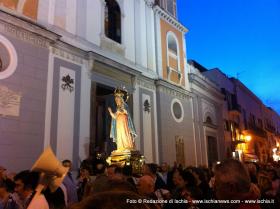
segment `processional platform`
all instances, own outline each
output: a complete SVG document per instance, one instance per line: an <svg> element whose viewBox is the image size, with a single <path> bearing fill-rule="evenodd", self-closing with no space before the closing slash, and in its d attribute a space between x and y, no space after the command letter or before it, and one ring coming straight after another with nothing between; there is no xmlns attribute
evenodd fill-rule
<svg viewBox="0 0 280 209"><path fill-rule="evenodd" d="M107 158L107 162L111 165L111 164L116 165L120 167L124 167L126 165L131 165L133 174L141 174L142 172L142 168L144 164L144 156L140 154L140 152L136 150L128 150L120 151L116 150L111 153L111 155Z"/></svg>

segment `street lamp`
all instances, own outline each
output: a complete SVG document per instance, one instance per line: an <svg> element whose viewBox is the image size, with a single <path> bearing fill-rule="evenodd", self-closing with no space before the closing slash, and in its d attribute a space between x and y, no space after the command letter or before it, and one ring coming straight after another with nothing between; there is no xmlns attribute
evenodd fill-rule
<svg viewBox="0 0 280 209"><path fill-rule="evenodd" d="M252 138L250 135L246 135L245 137L245 141L248 142L250 142Z"/></svg>

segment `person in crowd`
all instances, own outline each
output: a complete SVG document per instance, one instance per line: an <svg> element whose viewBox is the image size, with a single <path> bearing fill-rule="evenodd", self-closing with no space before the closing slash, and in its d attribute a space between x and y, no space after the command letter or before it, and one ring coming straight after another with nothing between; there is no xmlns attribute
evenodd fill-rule
<svg viewBox="0 0 280 209"><path fill-rule="evenodd" d="M0 166L0 182L5 179L6 179L6 174L5 171L6 173L6 168L2 166Z"/></svg>
<svg viewBox="0 0 280 209"><path fill-rule="evenodd" d="M280 194L280 178L279 178L275 169L269 169L268 172L268 178L270 179L271 183L271 190L268 191L268 195L269 194L273 197L275 197Z"/></svg>
<svg viewBox="0 0 280 209"><path fill-rule="evenodd" d="M142 200L142 197L137 194L133 192L127 191L110 191L108 192L104 192L96 194L93 195L79 203L69 208L70 209L123 209L160 209L158 205L156 204L151 204L143 202L144 203L139 204L138 200Z"/></svg>
<svg viewBox="0 0 280 209"><path fill-rule="evenodd" d="M107 175L109 179L113 179L115 174L115 171L118 166L114 164L113 164L107 167Z"/></svg>
<svg viewBox="0 0 280 209"><path fill-rule="evenodd" d="M122 168L117 166L113 164L113 165L108 166L107 169L107 175L109 180L124 180L124 177L123 173Z"/></svg>
<svg viewBox="0 0 280 209"><path fill-rule="evenodd" d="M182 197L188 201L187 206L186 208L189 209L200 209L199 205L203 205L201 204L199 204L195 202L195 200L199 200L203 199L203 195L201 191L198 187L187 187L183 190L182 195ZM204 208L203 206L202 208Z"/></svg>
<svg viewBox="0 0 280 209"><path fill-rule="evenodd" d="M257 169L255 164L250 162L249 163L245 163L245 165L249 173L251 180L251 182L257 184Z"/></svg>
<svg viewBox="0 0 280 209"><path fill-rule="evenodd" d="M5 179L0 182L0 208L3 209L20 209L19 205L18 204L15 199L15 198L12 194L14 190L15 185L13 181L9 179Z"/></svg>
<svg viewBox="0 0 280 209"><path fill-rule="evenodd" d="M78 181L77 185L78 187L77 191L78 195L78 200L81 201L84 195L84 192L87 185L88 184L91 182L90 174L92 173L91 170L91 168L84 164L81 168L80 166L80 170L77 181Z"/></svg>
<svg viewBox="0 0 280 209"><path fill-rule="evenodd" d="M22 209L49 209L49 206L45 197L43 194L35 195L36 191L36 189L39 179L39 173L33 172L27 170L19 173L14 177L15 185L15 191L19 198L19 204Z"/></svg>
<svg viewBox="0 0 280 209"><path fill-rule="evenodd" d="M155 183L155 190L160 189L167 189L167 187L165 183L158 173L157 172L157 165L153 163L149 163L151 164L145 164L143 167L143 175L148 175L152 177L154 179Z"/></svg>
<svg viewBox="0 0 280 209"><path fill-rule="evenodd" d="M267 198L270 196L266 193L272 188L272 183L268 176L268 173L264 170L260 170L258 174L257 175L257 183L259 190L260 188L261 198Z"/></svg>
<svg viewBox="0 0 280 209"><path fill-rule="evenodd" d="M137 192L136 188L128 182L124 180L112 179L114 180L108 180L108 183L102 188L103 190L99 192L116 191L126 191Z"/></svg>
<svg viewBox="0 0 280 209"><path fill-rule="evenodd" d="M163 164L162 162L160 169L161 167L160 172L160 174L165 184L167 185L168 175L169 171L169 167L167 163L165 161Z"/></svg>
<svg viewBox="0 0 280 209"><path fill-rule="evenodd" d="M206 175L202 169L200 168L193 168L192 171L192 173L196 180L197 184L197 185L201 191L202 193L202 197L205 199L210 199L211 195L211 193L208 182L207 183Z"/></svg>
<svg viewBox="0 0 280 209"><path fill-rule="evenodd" d="M215 171L215 178L214 189L216 197L219 200L229 201L232 200L240 200L239 204L235 203L231 203L221 204L222 208L241 209L260 209L260 207L257 203L247 204L240 201L247 200L257 200L258 196L251 191L251 182L249 174L247 170L243 164L239 161L231 159L224 161L216 166Z"/></svg>
<svg viewBox="0 0 280 209"><path fill-rule="evenodd" d="M131 165L125 165L122 169L123 174L125 182L126 181L127 181L132 184L135 188L136 190L136 187L137 181L135 177L133 177L133 170Z"/></svg>
<svg viewBox="0 0 280 209"><path fill-rule="evenodd" d="M96 164L95 163L94 171L96 175L95 180L87 185L85 189L84 196L85 197L86 197L95 193L101 192L104 190L104 186L105 188L106 186L107 188L109 179L105 171L106 171L106 165L104 162L100 162Z"/></svg>
<svg viewBox="0 0 280 209"><path fill-rule="evenodd" d="M49 209L65 209L67 202L65 200L64 193L60 186L55 191L51 191L48 186L43 192L44 195L48 203L49 207Z"/></svg>
<svg viewBox="0 0 280 209"><path fill-rule="evenodd" d="M269 176L268 172L265 170L260 170L257 175L257 181L258 181L257 185L260 191L260 199L263 200L272 200L275 202L272 204L262 203L261 206L262 209L278 209L279 207L279 198L278 200L277 195L275 195L271 192L273 191L272 186L272 180Z"/></svg>
<svg viewBox="0 0 280 209"><path fill-rule="evenodd" d="M67 159L62 161L62 165L67 168L69 168L69 170L63 181L63 185L65 186L67 194L67 205L70 205L74 203L78 202L77 185L77 184L74 177L73 178L72 169L72 162L69 160Z"/></svg>
<svg viewBox="0 0 280 209"><path fill-rule="evenodd" d="M195 178L190 171L186 169L187 170L176 169L173 174L173 182L175 187L171 192L171 199L176 200L181 200L185 199L184 195L184 191L185 193L187 187L196 187L196 182ZM180 209L186 208L188 206L186 203L182 203L175 206ZM173 204L168 204L164 206L166 209L173 208L174 206Z"/></svg>
<svg viewBox="0 0 280 209"><path fill-rule="evenodd" d="M149 199L157 199L157 197L154 192L155 190L155 183L154 179L150 176L148 175L143 175L145 176L140 177L138 181L137 188L138 194Z"/></svg>

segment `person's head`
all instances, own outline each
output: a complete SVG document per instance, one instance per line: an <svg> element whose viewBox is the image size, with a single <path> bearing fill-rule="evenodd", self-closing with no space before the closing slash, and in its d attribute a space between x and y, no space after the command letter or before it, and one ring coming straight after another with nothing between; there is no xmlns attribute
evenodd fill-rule
<svg viewBox="0 0 280 209"><path fill-rule="evenodd" d="M182 195L187 201L188 199L188 201L192 206L193 201L191 200L198 200L203 199L202 193L200 189L197 187L193 187L194 186L190 187L187 187L183 190Z"/></svg>
<svg viewBox="0 0 280 209"><path fill-rule="evenodd" d="M62 161L62 165L67 168L69 168L69 172L72 168L72 162L68 159L66 159Z"/></svg>
<svg viewBox="0 0 280 209"><path fill-rule="evenodd" d="M269 170L268 171L268 177L269 177L271 181L273 181L279 178L276 171L277 170L271 169Z"/></svg>
<svg viewBox="0 0 280 209"><path fill-rule="evenodd" d="M195 178L197 182L206 182L206 175L203 169L199 168L193 168L192 171L192 173Z"/></svg>
<svg viewBox="0 0 280 209"><path fill-rule="evenodd" d="M33 172L27 170L19 173L14 177L15 185L15 191L21 198L25 198L29 195L34 191L37 185L39 178L39 173Z"/></svg>
<svg viewBox="0 0 280 209"><path fill-rule="evenodd" d="M124 178L122 171L122 168L115 165L110 165L107 169L107 175L110 180L123 180Z"/></svg>
<svg viewBox="0 0 280 209"><path fill-rule="evenodd" d="M136 203L136 204L131 202L133 201L137 201L142 198L142 197L137 194L133 192L123 191L112 191L108 192L104 192L93 195L87 198L81 202L70 207L70 209L113 209L111 208L118 209L152 209L157 208L155 205L151 204L144 203L140 204Z"/></svg>
<svg viewBox="0 0 280 209"><path fill-rule="evenodd" d="M124 176L128 176L126 177L132 176L133 172L132 166L130 165L125 165L122 170Z"/></svg>
<svg viewBox="0 0 280 209"><path fill-rule="evenodd" d="M146 175L155 176L157 172L157 168L158 168L157 164L151 163L147 164L146 163L143 167L143 175Z"/></svg>
<svg viewBox="0 0 280 209"><path fill-rule="evenodd" d="M94 170L96 175L98 175L105 174L106 168L106 167L105 163L101 162L98 162L95 166Z"/></svg>
<svg viewBox="0 0 280 209"><path fill-rule="evenodd" d="M7 179L0 181L0 199L2 199L8 194L13 192L14 190L15 184L12 180L8 179Z"/></svg>
<svg viewBox="0 0 280 209"><path fill-rule="evenodd" d="M149 175L145 175L140 178L139 179L137 185L137 190L139 194L144 196L147 195L148 195L154 192L155 187L155 183L154 179L150 176Z"/></svg>
<svg viewBox="0 0 280 209"><path fill-rule="evenodd" d="M176 188L183 188L185 186L185 182L183 178L183 174L181 173L184 173L180 170L176 169L173 173L172 179L173 183L174 184Z"/></svg>
<svg viewBox="0 0 280 209"><path fill-rule="evenodd" d="M135 186L128 182L128 181L116 179L112 179L114 180L109 180L107 185L108 186L104 187L104 192L107 191L126 191L137 192Z"/></svg>
<svg viewBox="0 0 280 209"><path fill-rule="evenodd" d="M176 188L181 189L185 187L186 186L195 186L196 184L196 180L195 178L190 171L186 170L183 171L179 169L177 169L173 174L173 179L172 179L174 184Z"/></svg>
<svg viewBox="0 0 280 209"><path fill-rule="evenodd" d="M113 164L107 167L107 175L109 179L113 179L113 177L115 174L115 170L117 167L118 166Z"/></svg>
<svg viewBox="0 0 280 209"><path fill-rule="evenodd" d="M0 166L0 180L4 179L5 177L6 168L2 166Z"/></svg>
<svg viewBox="0 0 280 209"><path fill-rule="evenodd" d="M263 193L264 193L271 189L272 185L272 181L269 176L267 171L263 170L261 170L257 175L257 180L258 186L262 194Z"/></svg>
<svg viewBox="0 0 280 209"><path fill-rule="evenodd" d="M226 199L230 200L235 199L239 199L243 196L247 194L250 190L251 183L249 174L247 170L244 165L240 162L236 160L230 159L224 161L220 164L216 166L215 171L215 179L214 188L216 196L219 199Z"/></svg>
<svg viewBox="0 0 280 209"><path fill-rule="evenodd" d="M87 178L90 177L91 171L90 167L83 165L85 166L81 166L79 176L83 178Z"/></svg>
<svg viewBox="0 0 280 209"><path fill-rule="evenodd" d="M256 175L257 173L256 165L253 163L246 163L245 165L248 170L249 174L252 175Z"/></svg>
<svg viewBox="0 0 280 209"><path fill-rule="evenodd" d="M169 170L168 165L165 161L164 163L161 164L161 171L164 173L168 172L168 168Z"/></svg>

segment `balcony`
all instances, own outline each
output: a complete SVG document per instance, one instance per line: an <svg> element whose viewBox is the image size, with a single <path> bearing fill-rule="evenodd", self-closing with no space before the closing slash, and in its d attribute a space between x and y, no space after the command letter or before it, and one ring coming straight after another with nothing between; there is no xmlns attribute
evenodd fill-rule
<svg viewBox="0 0 280 209"><path fill-rule="evenodd" d="M269 124L266 124L265 126L265 130L269 131L267 132L275 133L276 132L276 128L273 126Z"/></svg>
<svg viewBox="0 0 280 209"><path fill-rule="evenodd" d="M250 123L248 125L248 130L244 130L247 134L251 135L255 135L260 137L263 138L267 138L267 134L266 131L259 127L254 124Z"/></svg>
<svg viewBox="0 0 280 209"><path fill-rule="evenodd" d="M228 106L230 107L228 109L230 113L236 115L240 115L242 113L241 106L239 104L235 103L232 104Z"/></svg>

